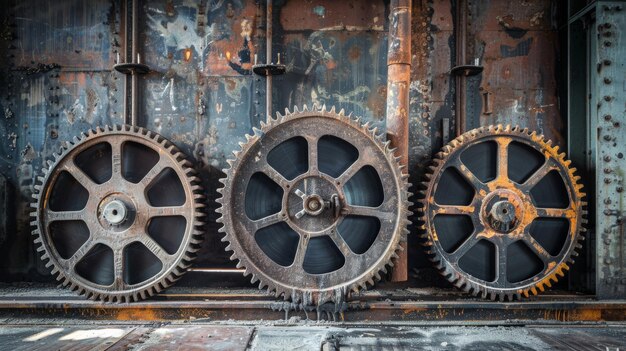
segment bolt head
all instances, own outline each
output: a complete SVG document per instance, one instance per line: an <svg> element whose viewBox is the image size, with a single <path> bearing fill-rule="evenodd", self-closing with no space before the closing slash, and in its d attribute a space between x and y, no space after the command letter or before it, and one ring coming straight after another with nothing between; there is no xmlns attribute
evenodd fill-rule
<svg viewBox="0 0 626 351"><path fill-rule="evenodd" d="M308 205L309 209L314 210L314 211L318 209L319 209L320 205L319 201L318 201L315 199L314 199L310 201L309 200Z"/></svg>

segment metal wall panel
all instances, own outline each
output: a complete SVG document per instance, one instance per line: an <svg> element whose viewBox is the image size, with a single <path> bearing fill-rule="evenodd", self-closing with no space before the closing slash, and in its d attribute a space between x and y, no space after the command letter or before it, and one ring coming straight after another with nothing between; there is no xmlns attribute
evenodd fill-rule
<svg viewBox="0 0 626 351"><path fill-rule="evenodd" d="M123 96L119 76L111 70L116 49L120 46L119 27L119 2L103 0L93 1L68 0L51 2L31 1L14 1L3 6L1 25L0 47L3 54L0 58L0 137L0 171L17 191L14 206L17 219L16 229L0 248L0 276L25 277L36 279L41 278L37 271L47 279L46 271L35 254L30 233L29 203L35 178L44 163L63 143L81 132L99 125L121 123L121 116Z"/></svg>
<svg viewBox="0 0 626 351"><path fill-rule="evenodd" d="M596 91L595 102L597 110L596 189L596 222L597 238L596 265L597 269L596 294L602 298L624 298L626 291L626 192L624 188L626 184L626 133L624 129L626 125L626 77L624 73L626 69L626 43L624 30L626 29L626 3L618 1L601 1L596 4L596 16L597 40L594 41L597 55L590 63L591 67L596 67L594 73Z"/></svg>
<svg viewBox="0 0 626 351"><path fill-rule="evenodd" d="M39 264L30 243L28 208L34 177L47 157L75 135L97 125L122 123L124 110L124 76L112 70L118 51L127 44L121 0L68 0L45 2L27 0L11 2L0 16L0 47L5 55L0 56L0 134L5 140L0 145L0 171L16 190L17 230L0 249L1 276L6 279L46 279L45 270L34 271ZM213 200L221 171L241 137L265 117L265 80L250 71L256 55L259 63L265 62L265 2L241 0L209 1L158 0L140 2L138 18L139 32L138 53L153 72L139 78L139 124L166 136L196 161L208 190L209 200ZM287 74L273 78L273 111L314 103L338 106L384 129L387 73L387 28L388 4L384 1L278 0L274 2L273 63L280 59L287 67ZM486 70L467 84L469 128L490 123L512 123L536 129L560 143L562 122L556 103L556 50L558 40L553 22L554 0L507 2L493 1L469 1L468 57L478 57ZM418 182L423 167L454 131L455 84L450 72L456 60L454 16L457 2L448 0L413 0L412 79L410 90L410 166L413 184ZM215 216L210 210L206 241L197 266L230 265L214 224ZM411 244L412 255L426 267L420 247ZM491 103L491 114L484 113L484 101ZM490 101L482 98L488 92Z"/></svg>

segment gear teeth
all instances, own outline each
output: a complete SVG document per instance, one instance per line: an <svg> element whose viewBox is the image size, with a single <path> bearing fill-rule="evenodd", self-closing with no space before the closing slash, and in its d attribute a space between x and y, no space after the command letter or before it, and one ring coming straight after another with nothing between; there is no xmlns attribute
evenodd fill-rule
<svg viewBox="0 0 626 351"><path fill-rule="evenodd" d="M580 177L575 175L576 169L571 167L571 161L566 159L565 153L559 153L558 145L552 146L552 140L545 141L543 136L534 131L516 126L491 125L470 131L460 136L443 147L434 157L431 165L427 167L423 177L424 181L420 184L419 201L422 205L418 212L418 220L422 223L419 227L419 233L425 253L442 275L454 285L469 293L494 300L511 301L515 299L528 298L531 294L535 295L552 286L564 273L574 261L574 257L578 255L578 250L583 246L579 243L584 239L583 234L586 230L584 226L587 222L587 203L581 200L586 196L581 190ZM540 274L534 283L516 291L498 289L485 284L474 283L466 277L464 273L447 261L445 254L439 247L438 241L430 230L429 201L432 197L433 188L448 160L458 156L458 150L468 143L485 138L497 137L501 135L510 135L539 144L553 158L562 165L563 176L569 176L569 181L572 185L572 195L578 209L576 235L571 241L560 262L551 270Z"/></svg>

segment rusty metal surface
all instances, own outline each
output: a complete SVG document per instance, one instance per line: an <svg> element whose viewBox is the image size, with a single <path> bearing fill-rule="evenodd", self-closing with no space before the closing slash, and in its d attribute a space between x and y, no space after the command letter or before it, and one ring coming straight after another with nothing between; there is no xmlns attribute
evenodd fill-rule
<svg viewBox="0 0 626 351"><path fill-rule="evenodd" d="M400 164L406 167L408 163L409 151L408 147L409 137L408 132L409 97L411 62L411 0L398 1L394 0L390 4L389 34L388 45L388 68L386 114L387 137L395 151L395 155L400 157ZM406 281L408 277L408 260L407 245L403 242L402 249L397 258L392 273L391 281Z"/></svg>
<svg viewBox="0 0 626 351"><path fill-rule="evenodd" d="M197 185L198 180L190 164L172 144L156 134L128 126L107 127L103 129L91 130L55 154L35 186L33 208L35 245L43 260L63 286L92 298L115 302L127 302L152 296L176 281L190 265L202 237L201 226L203 190ZM165 227L166 234L152 225ZM138 266L144 272L137 272L133 266ZM144 164L141 158L153 160ZM178 218L183 218L182 227Z"/></svg>
<svg viewBox="0 0 626 351"><path fill-rule="evenodd" d="M216 321L238 320L243 321L273 321L278 323L291 320L312 321L321 320L352 323L397 324L408 323L426 325L470 325L481 324L500 325L557 324L561 325L585 323L603 325L625 322L626 306L620 301L598 301L589 297L560 296L536 298L531 301L502 303L488 301L456 298L430 298L423 295L407 295L402 299L387 300L394 291L380 291L384 295L366 294L357 301L348 302L343 310L338 312L329 305L318 311L314 307L304 310L284 301L269 300L261 295L249 296L248 292L241 294L233 289L226 298L219 293L208 293L193 300L186 298L159 299L131 304L108 304L76 298L58 299L53 293L48 296L8 296L0 299L0 317L4 325L28 323L30 319L55 318L59 325L77 320L112 321L123 324L153 321L185 320L190 322L207 320Z"/></svg>
<svg viewBox="0 0 626 351"><path fill-rule="evenodd" d="M423 236L427 252L442 274L453 284L472 294L501 300L525 297L542 292L565 274L577 254L586 222L586 206L580 180L563 153L535 133L515 127L490 126L467 132L448 144L436 156L428 171L422 203ZM557 236L561 230L554 226L555 220L566 221L562 242L544 241L543 236ZM530 257L540 260L536 268L522 275L514 274L534 265L533 260L525 259L523 250L530 250ZM542 158L535 161L521 152L518 145L524 145ZM472 222L468 231L458 220L466 220ZM547 226L533 226L543 219L549 219ZM559 178L543 188L552 175ZM562 195L553 189L563 187L562 200L556 201ZM443 221L455 220L452 228ZM549 198L537 195L536 191L544 192ZM527 168L515 166L520 163L529 164ZM472 253L481 257L470 259ZM481 159L479 168L474 162ZM491 150L484 148L488 145L493 145ZM480 150L478 155L470 150ZM483 269L480 262L487 262ZM523 243L521 248L515 245Z"/></svg>
<svg viewBox="0 0 626 351"><path fill-rule="evenodd" d="M0 320L4 324L30 324L33 318L38 321L54 319L56 325L70 324L88 319L93 323L104 321L125 325L146 321L156 321L185 320L189 322L223 321L234 320L283 323L289 320L314 321L318 319L333 320L333 308L327 306L318 314L314 307L304 311L289 303L272 299L257 289L186 288L178 284L150 301L119 305L85 300L68 292L60 295L53 285L43 284L0 285ZM487 324L494 325L510 324L514 325L586 323L604 325L614 322L624 322L626 307L622 300L599 301L590 296L576 296L556 291L533 297L523 302L498 303L470 298L454 290L420 289L395 289L378 285L377 289L364 291L356 300L348 303L342 314L334 314L334 320L361 323L417 324L428 325L440 324L449 325Z"/></svg>
<svg viewBox="0 0 626 351"><path fill-rule="evenodd" d="M563 125L558 106L556 73L558 38L553 14L554 10L552 2L548 1L525 2L521 5L513 2L492 1L488 2L472 1L469 4L468 37L468 61L478 57L484 68L476 91L476 85L468 84L467 129L493 124L511 124L534 130L552 140L558 145L563 145L562 129Z"/></svg>
<svg viewBox="0 0 626 351"><path fill-rule="evenodd" d="M222 205L218 211L223 215L217 220L224 224L225 240L229 243L227 250L235 251L232 258L252 276L252 282L295 303L319 305L331 301L341 306L347 294L355 293L379 280L381 271L386 273L386 266L395 255L403 235L408 234L408 191L407 176L401 172L398 160L377 130L340 111L315 106L310 110L305 106L302 112L297 109L268 120L242 143L222 180L224 187L218 191L224 196L217 200ZM264 193L252 185L259 174L272 184ZM320 255L322 261L342 260L330 268L319 264L307 264L309 257L313 263L315 255ZM289 150L291 142L301 139L303 146ZM356 226L359 220L367 220L366 228ZM366 169L375 173L374 177L364 178ZM281 156L279 161L271 157L275 150ZM356 153L345 158L339 157L352 150ZM279 194L274 201L270 201L272 194ZM271 233L272 237L264 237L261 233ZM378 189L373 194L367 189ZM374 219L376 225L366 219Z"/></svg>

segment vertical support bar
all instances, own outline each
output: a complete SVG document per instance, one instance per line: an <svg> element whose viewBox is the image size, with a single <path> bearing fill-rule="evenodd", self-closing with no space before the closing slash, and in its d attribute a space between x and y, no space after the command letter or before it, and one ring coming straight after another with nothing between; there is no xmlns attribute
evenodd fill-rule
<svg viewBox="0 0 626 351"><path fill-rule="evenodd" d="M396 156L400 157L401 164L406 167L408 163L408 122L411 61L411 0L390 0L390 16L388 40L388 72L386 118L387 134L392 146L396 149ZM406 241L402 243L403 250L396 261L392 276L392 281L406 281L408 277L408 269Z"/></svg>
<svg viewBox="0 0 626 351"><path fill-rule="evenodd" d="M140 59L138 55L137 48L137 22L138 4L139 0L132 0L132 9L131 50L131 58L132 62L136 63L140 63ZM131 125L136 126L137 124L137 75L134 71L131 77Z"/></svg>
<svg viewBox="0 0 626 351"><path fill-rule="evenodd" d="M594 11L591 11L571 22L569 15L564 19L566 24L566 37L562 47L567 56L562 60L567 63L563 74L567 80L567 86L565 99L566 103L561 110L561 115L566 118L567 132L567 155L578 170L585 184L585 192L589 194L595 194L595 179L596 109L595 102L594 65L596 61L595 44L595 26L590 23ZM568 276L570 289L574 291L595 292L595 248L596 242L593 227L595 223L595 198L588 197L589 234L583 244L582 253L577 259ZM564 13L570 14L573 12L569 6Z"/></svg>
<svg viewBox="0 0 626 351"><path fill-rule="evenodd" d="M267 0L266 7L266 64L272 63L273 27L272 18L273 20L273 7L272 0ZM272 116L272 75L267 73L266 78L266 116L271 119Z"/></svg>
<svg viewBox="0 0 626 351"><path fill-rule="evenodd" d="M124 34L124 49L123 62L116 63L140 63L140 59L137 48L138 46L138 40L137 36L138 30L137 25L138 7L139 0L125 0L123 3L122 27ZM125 124L137 125L138 108L137 95L138 87L137 72L132 71L130 79L128 74L125 74L124 82L124 109L123 120Z"/></svg>
<svg viewBox="0 0 626 351"><path fill-rule="evenodd" d="M466 56L467 24L467 4L466 0L457 0L456 5L455 37L456 45L456 66L467 65ZM455 80L455 124L456 136L463 134L466 130L466 76L463 74L457 74ZM448 141L444 140L444 144Z"/></svg>
<svg viewBox="0 0 626 351"><path fill-rule="evenodd" d="M591 107L597 109L596 182L596 235L597 239L596 254L596 293L599 298L609 299L624 298L626 291L626 133L626 117L624 113L626 102L626 63L624 59L626 55L626 3L619 1L598 1L596 7L596 22L597 34L594 38L596 56L590 66L594 74L596 95Z"/></svg>
<svg viewBox="0 0 626 351"><path fill-rule="evenodd" d="M124 43L123 50L122 61L118 63L132 62L132 57L129 53L129 47L132 41L132 37L129 30L129 26L132 22L131 16L133 11L129 9L132 6L133 0L124 0L122 8L122 14L121 18L122 22L122 30ZM124 88L123 111L123 124L130 124L132 114L129 103L131 99L130 96L132 87L128 77L128 75L124 75Z"/></svg>

